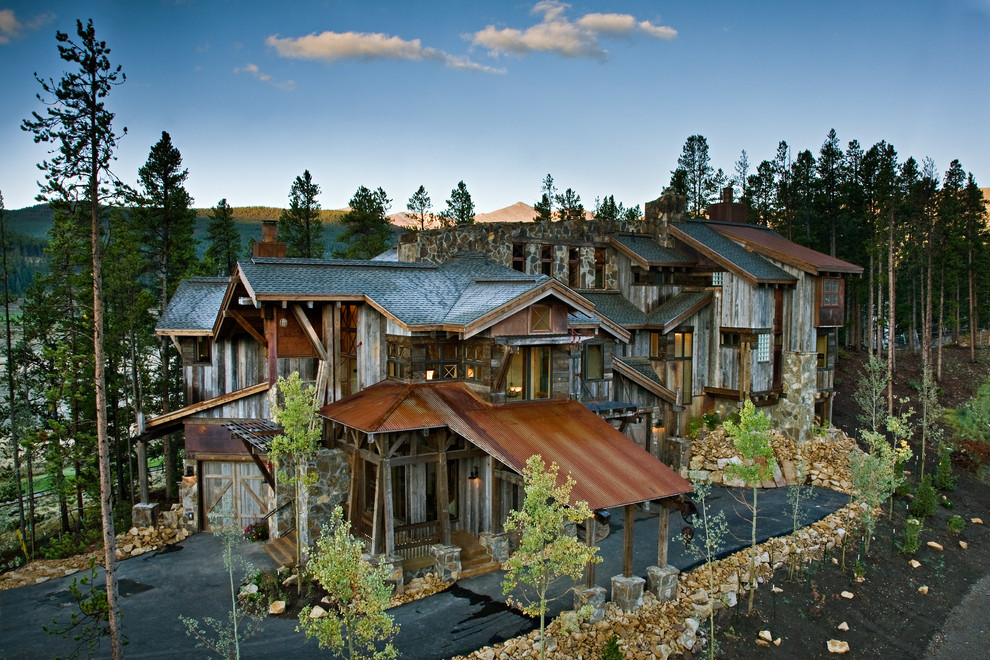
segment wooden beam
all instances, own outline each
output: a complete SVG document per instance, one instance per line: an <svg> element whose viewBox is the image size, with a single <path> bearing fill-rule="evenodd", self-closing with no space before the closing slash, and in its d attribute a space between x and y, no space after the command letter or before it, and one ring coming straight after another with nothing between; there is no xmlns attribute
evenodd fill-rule
<svg viewBox="0 0 990 660"><path fill-rule="evenodd" d="M252 326L242 314L235 310L224 310L224 316L230 318L231 318L237 322L239 326L245 330L252 337L262 345L267 347L267 340L261 333Z"/></svg>
<svg viewBox="0 0 990 660"><path fill-rule="evenodd" d="M158 416L147 421L146 430L152 430L158 427L196 413L228 403L252 395L267 391L269 387L269 383L261 383L228 393Z"/></svg>
<svg viewBox="0 0 990 660"><path fill-rule="evenodd" d="M624 525L623 548L623 576L628 578L633 576L633 544L634 538L635 508L635 504L629 504L624 506Z"/></svg>
<svg viewBox="0 0 990 660"><path fill-rule="evenodd" d="M388 458L386 458L379 464L380 479L384 487L383 497L384 539L385 544L384 549L386 558L390 558L395 554L394 550L395 546L394 524L393 498L391 472L391 466Z"/></svg>
<svg viewBox="0 0 990 660"><path fill-rule="evenodd" d="M492 391L502 391L504 388L505 380L513 352L512 346L506 345L503 349L503 353L502 360L493 382Z"/></svg>
<svg viewBox="0 0 990 660"><path fill-rule="evenodd" d="M295 302L292 306L292 311L303 330L312 347L320 359L325 362L329 360L326 350L319 338L315 330L301 305Z"/></svg>
<svg viewBox="0 0 990 660"><path fill-rule="evenodd" d="M447 458L446 450L449 445L442 437L439 442L439 447L437 477L437 500L438 516L441 540L442 545L449 546L451 542L450 529L450 525L448 513L449 504Z"/></svg>
<svg viewBox="0 0 990 660"><path fill-rule="evenodd" d="M265 318L265 325L267 340L266 344L267 352L268 381L270 386L274 386L277 382L278 376L278 366L277 362L278 354L277 329L277 321L274 309L271 318Z"/></svg>
<svg viewBox="0 0 990 660"><path fill-rule="evenodd" d="M594 515L587 517L585 522L586 536L586 543L589 549L594 548L596 533L596 523ZM594 587L596 578L595 571L595 565L594 556L586 563L585 574L585 587L590 589Z"/></svg>

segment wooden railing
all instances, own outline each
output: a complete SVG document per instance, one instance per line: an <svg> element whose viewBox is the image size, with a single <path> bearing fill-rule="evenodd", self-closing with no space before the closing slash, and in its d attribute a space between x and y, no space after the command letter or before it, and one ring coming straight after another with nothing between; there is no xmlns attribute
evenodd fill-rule
<svg viewBox="0 0 990 660"><path fill-rule="evenodd" d="M427 556L429 552L429 546L440 542L439 521L434 520L425 522L396 526L394 531L395 537L395 553L406 560Z"/></svg>
<svg viewBox="0 0 990 660"><path fill-rule="evenodd" d="M834 389L834 369L824 368L819 368L817 371L817 389L818 391Z"/></svg>

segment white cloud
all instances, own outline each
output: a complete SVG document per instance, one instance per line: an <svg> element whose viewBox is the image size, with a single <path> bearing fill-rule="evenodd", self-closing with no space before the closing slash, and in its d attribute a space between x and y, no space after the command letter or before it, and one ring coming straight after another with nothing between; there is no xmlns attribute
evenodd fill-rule
<svg viewBox="0 0 990 660"><path fill-rule="evenodd" d="M0 44L5 44L9 43L11 39L16 38L20 33L23 27L19 20L16 17L13 10L9 9L0 9Z"/></svg>
<svg viewBox="0 0 990 660"><path fill-rule="evenodd" d="M418 61L423 60L437 61L450 68L490 73L503 73L503 70L476 63L465 57L454 56L437 49L422 46L420 39L407 40L381 33L325 32L294 38L282 38L273 35L266 39L267 45L275 49L280 56L288 58L321 60L328 63L350 59L373 60L381 59Z"/></svg>
<svg viewBox="0 0 990 660"><path fill-rule="evenodd" d="M600 42L600 38L632 38L636 36L644 36L652 38L674 39L678 32L672 27L655 25L648 21L639 21L630 14L618 14L588 13L573 22L563 14L570 5L554 0L543 0L534 6L530 13L543 16L541 22L523 30L508 28L500 28L490 25L475 33L471 44L487 48L492 55L511 53L520 55L535 52L555 53L567 57L593 57L604 59L608 53Z"/></svg>
<svg viewBox="0 0 990 660"><path fill-rule="evenodd" d="M270 75L262 72L256 64L248 63L243 67L235 68L234 73L246 73L252 76L258 80L264 82L284 91L291 91L296 88L296 84L293 80L280 81L274 78Z"/></svg>

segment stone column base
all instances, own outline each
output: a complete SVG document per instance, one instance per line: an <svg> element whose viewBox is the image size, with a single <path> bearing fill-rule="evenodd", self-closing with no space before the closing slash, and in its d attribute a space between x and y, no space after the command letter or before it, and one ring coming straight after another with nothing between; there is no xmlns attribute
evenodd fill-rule
<svg viewBox="0 0 990 660"><path fill-rule="evenodd" d="M656 596L657 600L662 602L671 600L676 596L677 580L680 571L673 566L668 565L666 566L651 566L647 568L647 589Z"/></svg>
<svg viewBox="0 0 990 660"><path fill-rule="evenodd" d="M642 607L645 579L637 576L627 577L620 575L611 577L612 593L612 601L618 607L627 612L635 611Z"/></svg>
<svg viewBox="0 0 990 660"><path fill-rule="evenodd" d="M604 607L606 594L606 590L602 587L593 587L589 588L574 589L574 610L576 611L586 605L590 605L593 611L588 620L589 623L595 623L604 619Z"/></svg>
<svg viewBox="0 0 990 660"><path fill-rule="evenodd" d="M443 582L452 582L459 579L462 567L460 556L461 548L457 546L447 546L440 544L430 545L430 553L436 563L437 567L438 575Z"/></svg>
<svg viewBox="0 0 990 660"><path fill-rule="evenodd" d="M156 527L159 510L159 503L138 503L133 506L132 511L132 522L134 527Z"/></svg>
<svg viewBox="0 0 990 660"><path fill-rule="evenodd" d="M510 555L509 542L508 536L504 532L496 534L488 532L484 532L479 535L479 540L481 544L488 552L494 561L501 564L507 561Z"/></svg>

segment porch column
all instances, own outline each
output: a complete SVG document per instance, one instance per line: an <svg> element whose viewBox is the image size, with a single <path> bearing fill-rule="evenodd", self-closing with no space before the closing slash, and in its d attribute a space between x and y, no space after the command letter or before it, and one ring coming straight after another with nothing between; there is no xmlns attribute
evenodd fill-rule
<svg viewBox="0 0 990 660"><path fill-rule="evenodd" d="M383 504L385 553L386 557L390 558L395 554L394 549L394 518L392 485L390 459L384 458L379 465L379 472L380 482L384 485L383 494L384 500Z"/></svg>
<svg viewBox="0 0 990 660"><path fill-rule="evenodd" d="M451 543L449 516L448 470L447 465L447 449L449 445L449 434L444 431L438 441L438 448L439 460L437 472L437 501L440 537L441 544L448 547Z"/></svg>
<svg viewBox="0 0 990 660"><path fill-rule="evenodd" d="M612 600L616 606L627 612L639 609L642 605L644 588L646 580L637 576L633 576L632 570L633 550L633 530L635 522L635 504L629 504L624 507L624 541L623 574L612 577Z"/></svg>
<svg viewBox="0 0 990 660"><path fill-rule="evenodd" d="M147 504L150 502L148 481L147 458L147 442L143 440L139 440L136 446L139 478L140 498L140 504Z"/></svg>
<svg viewBox="0 0 990 660"><path fill-rule="evenodd" d="M669 535L669 530L670 508L661 505L659 515L658 546L658 554L657 565L664 568L668 563Z"/></svg>
<svg viewBox="0 0 990 660"><path fill-rule="evenodd" d="M630 578L633 574L633 548L634 534L635 512L635 505L629 504L624 507L624 536L623 540L624 544L623 557L623 577Z"/></svg>
<svg viewBox="0 0 990 660"><path fill-rule="evenodd" d="M586 543L589 549L594 547L595 538L597 533L596 528L596 522L593 514L586 521ZM585 587L589 589L594 587L596 578L595 569L596 565L594 561L590 561L586 564L585 573Z"/></svg>

